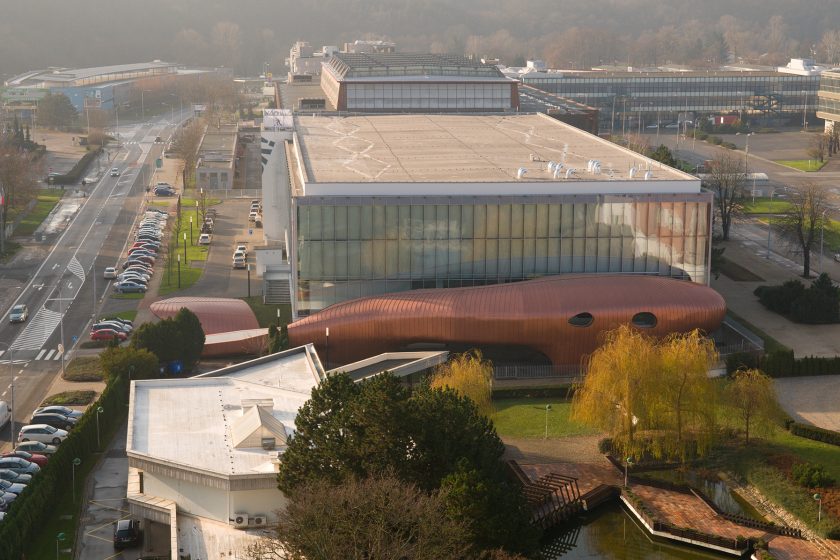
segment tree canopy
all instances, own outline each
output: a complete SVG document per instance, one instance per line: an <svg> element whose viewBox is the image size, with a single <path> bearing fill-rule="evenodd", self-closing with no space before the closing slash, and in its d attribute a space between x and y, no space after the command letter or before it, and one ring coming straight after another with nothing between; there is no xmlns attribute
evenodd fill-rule
<svg viewBox="0 0 840 560"><path fill-rule="evenodd" d="M468 397L482 414L489 415L493 412L492 397L492 381L493 367L491 362L482 360L482 355L480 351L474 350L455 357L437 368L429 386L433 388L451 388L460 395Z"/></svg>
<svg viewBox="0 0 840 560"><path fill-rule="evenodd" d="M710 448L714 434L715 410L715 391L707 372L717 358L713 343L696 331L686 334L676 334L661 340L650 337L626 324L607 334L605 344L593 353L588 362L583 383L576 390L573 402L572 418L607 432L612 439L614 449L623 456L641 457L649 454L658 457L686 459L696 453L703 454Z"/></svg>
<svg viewBox="0 0 840 560"><path fill-rule="evenodd" d="M351 479L361 479L388 473L427 492L434 492L463 480L470 483L457 485L461 496L467 493L482 505L480 518L475 508L463 508L457 501L450 504L453 512L468 525L477 546L492 548L503 547L514 552L534 550L537 536L529 524L524 503L517 488L508 481L501 458L504 448L491 422L477 410L471 400L458 394L454 390L422 388L410 393L389 373L359 384L353 383L347 375L332 375L313 391L311 399L300 409L296 421L296 432L283 456L278 481L281 491L291 495L303 485L320 481L335 484ZM462 476L443 482L457 473Z"/></svg>
<svg viewBox="0 0 840 560"><path fill-rule="evenodd" d="M108 348L99 355L102 370L111 378L121 375L130 375L132 379L152 379L159 376L159 365L158 358L151 352L147 350L134 348L130 346L117 346Z"/></svg>
<svg viewBox="0 0 840 560"><path fill-rule="evenodd" d="M749 444L751 434L756 428L767 429L778 416L779 412L773 380L757 369L742 369L734 373L725 390L725 398L728 405L734 410L744 429L746 443Z"/></svg>
<svg viewBox="0 0 840 560"><path fill-rule="evenodd" d="M162 365L177 361L181 361L185 370L190 371L198 361L202 353L205 340L205 336L197 316L186 308L181 308L174 317L165 319L155 323L145 323L138 328L132 337L132 347L140 349L146 349L155 354Z"/></svg>
<svg viewBox="0 0 840 560"><path fill-rule="evenodd" d="M62 93L48 93L38 102L37 121L40 126L60 128L61 127L68 127L76 124L78 113L68 97Z"/></svg>

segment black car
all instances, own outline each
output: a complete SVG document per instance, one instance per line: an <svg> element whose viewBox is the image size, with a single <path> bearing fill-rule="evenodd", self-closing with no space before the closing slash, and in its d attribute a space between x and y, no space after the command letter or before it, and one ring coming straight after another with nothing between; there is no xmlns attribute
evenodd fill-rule
<svg viewBox="0 0 840 560"><path fill-rule="evenodd" d="M121 519L115 525L113 539L114 548L118 549L140 545L141 534L139 521L131 519Z"/></svg>
<svg viewBox="0 0 840 560"><path fill-rule="evenodd" d="M69 430L75 426L77 419L57 413L40 413L32 416L30 424L45 424L58 429Z"/></svg>

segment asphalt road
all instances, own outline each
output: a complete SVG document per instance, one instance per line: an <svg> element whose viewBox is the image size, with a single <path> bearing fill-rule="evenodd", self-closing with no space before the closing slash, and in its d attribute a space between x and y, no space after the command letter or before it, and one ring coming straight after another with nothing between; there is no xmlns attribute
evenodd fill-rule
<svg viewBox="0 0 840 560"><path fill-rule="evenodd" d="M102 299L110 291L110 282L102 279L102 268L115 264L127 239L143 198L144 188L151 179L154 160L160 153L162 145L153 143L155 136L168 136L173 125L163 120L132 127L133 133L128 139L123 135L123 148L110 151L113 159L110 165L120 170L120 177L104 176L91 190L73 219L59 236L50 251L12 304L27 304L30 318L23 324L10 324L8 320L9 309L4 310L0 322L0 400L10 400L10 375L14 376L15 420L19 425L38 404L54 375L60 373L64 355L60 348L70 350L86 331ZM3 429L1 441L8 441L9 431Z"/></svg>

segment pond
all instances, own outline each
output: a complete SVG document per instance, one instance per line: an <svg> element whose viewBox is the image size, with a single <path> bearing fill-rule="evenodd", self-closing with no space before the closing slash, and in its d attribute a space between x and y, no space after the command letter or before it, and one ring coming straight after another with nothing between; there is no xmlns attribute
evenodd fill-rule
<svg viewBox="0 0 840 560"><path fill-rule="evenodd" d="M642 473L641 478L649 477L681 484L687 484L702 492L707 497L716 504L719 509L725 513L744 516L760 521L766 521L752 506L735 493L731 491L728 485L722 480L708 480L691 471L659 471L648 473Z"/></svg>
<svg viewBox="0 0 840 560"><path fill-rule="evenodd" d="M583 516L579 525L569 524L563 527L559 527L546 535L542 551L546 560L559 559L567 560L590 559L625 560L721 560L733 557L725 555L706 552L700 549L681 546L653 539L639 523L617 501L599 506L596 510Z"/></svg>

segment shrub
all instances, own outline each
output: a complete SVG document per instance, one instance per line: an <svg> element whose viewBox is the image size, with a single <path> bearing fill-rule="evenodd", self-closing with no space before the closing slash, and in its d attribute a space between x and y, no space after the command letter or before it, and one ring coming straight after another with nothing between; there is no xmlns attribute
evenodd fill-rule
<svg viewBox="0 0 840 560"><path fill-rule="evenodd" d="M87 382L104 381L105 375L101 366L99 356L81 356L73 358L66 366L63 379L74 382Z"/></svg>
<svg viewBox="0 0 840 560"><path fill-rule="evenodd" d="M608 454L613 451L612 438L604 438L598 441L598 449L600 453L604 454Z"/></svg>
<svg viewBox="0 0 840 560"><path fill-rule="evenodd" d="M833 486L835 481L825 470L823 466L806 462L794 464L792 468L792 477L799 485L807 488L828 487Z"/></svg>
<svg viewBox="0 0 840 560"><path fill-rule="evenodd" d="M55 394L48 397L41 403L41 406L59 405L68 406L80 406L90 404L94 399L96 395L96 391L68 391Z"/></svg>

